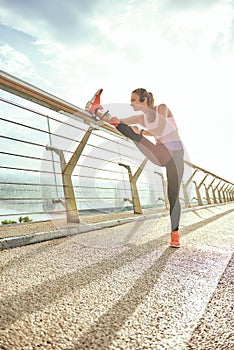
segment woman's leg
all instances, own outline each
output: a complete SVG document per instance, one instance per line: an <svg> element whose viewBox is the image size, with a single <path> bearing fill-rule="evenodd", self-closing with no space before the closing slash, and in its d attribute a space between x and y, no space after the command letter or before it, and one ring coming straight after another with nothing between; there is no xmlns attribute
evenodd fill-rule
<svg viewBox="0 0 234 350"><path fill-rule="evenodd" d="M133 140L136 145L145 156L156 165L166 166L168 186L168 197L170 205L170 209L171 231L172 229L171 238L171 246L178 248L180 247L178 229L179 231L179 225L181 213L181 207L179 199L179 195L180 187L182 180L184 169L184 158L183 160L184 153L183 149L176 151L170 153L166 147L162 144L155 145L141 135L137 134L127 125L121 122L116 127L122 134L128 137Z"/></svg>
<svg viewBox="0 0 234 350"><path fill-rule="evenodd" d="M178 231L181 212L181 207L179 199L179 192L184 170L183 150L177 150L179 151L174 151L172 155L172 159L170 160L166 166L167 176L168 186L167 184L168 192L168 197L170 205L170 209L171 229L173 231Z"/></svg>
<svg viewBox="0 0 234 350"><path fill-rule="evenodd" d="M116 117L112 117L109 112L103 113L102 108L100 104L100 96L103 90L99 89L90 101L86 105L85 109L92 114L94 113L96 117L109 123L116 127L123 135L133 140L136 145L143 154L152 162L157 165L164 166L168 163L171 158L171 155L167 148L163 144L159 144L155 145L147 139L141 135L134 132L130 126L121 121Z"/></svg>
<svg viewBox="0 0 234 350"><path fill-rule="evenodd" d="M171 154L167 148L162 144L158 144L156 145L151 142L140 134L136 134L132 129L132 128L121 121L116 127L123 135L131 139L136 145L143 154L152 162L157 165L164 166L171 160Z"/></svg>
<svg viewBox="0 0 234 350"><path fill-rule="evenodd" d="M103 113L102 108L100 104L100 96L103 90L104 89L99 89L94 95L91 100L87 103L85 109L93 115L94 113L96 117L109 123L116 127L122 134L129 138L133 140L136 145L140 150L149 160L157 165L164 166L168 163L171 158L171 155L167 148L162 144L158 144L156 145L151 142L147 139L141 135L135 133L130 126L121 121L117 118L110 115L109 112Z"/></svg>

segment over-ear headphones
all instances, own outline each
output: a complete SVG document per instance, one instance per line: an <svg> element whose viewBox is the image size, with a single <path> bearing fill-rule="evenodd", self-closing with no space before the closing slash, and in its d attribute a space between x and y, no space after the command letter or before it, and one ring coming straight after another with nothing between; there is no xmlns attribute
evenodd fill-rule
<svg viewBox="0 0 234 350"><path fill-rule="evenodd" d="M140 102L144 102L147 97L148 99L148 94L146 90L145 89L141 89L140 92L139 96L139 100Z"/></svg>

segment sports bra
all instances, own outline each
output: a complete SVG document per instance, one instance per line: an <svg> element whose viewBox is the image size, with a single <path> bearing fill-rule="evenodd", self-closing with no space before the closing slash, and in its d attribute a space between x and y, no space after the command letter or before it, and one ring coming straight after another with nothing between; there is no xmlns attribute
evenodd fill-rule
<svg viewBox="0 0 234 350"><path fill-rule="evenodd" d="M181 140L178 132L178 128L174 119L173 115L170 116L165 119L167 120L163 119L165 124L163 130L159 133L158 127L159 125L159 121L161 117L158 110L160 106L156 106L156 112L155 110L156 115L155 119L153 122L149 122L147 116L148 115L144 115L144 121L146 128L150 131L157 141L158 142L160 142L164 144L169 148L174 149L179 149L182 147L181 144Z"/></svg>

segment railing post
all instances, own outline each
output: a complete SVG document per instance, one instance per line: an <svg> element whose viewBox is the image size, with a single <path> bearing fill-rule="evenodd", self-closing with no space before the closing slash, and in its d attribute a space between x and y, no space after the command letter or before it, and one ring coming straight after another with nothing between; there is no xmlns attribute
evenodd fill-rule
<svg viewBox="0 0 234 350"><path fill-rule="evenodd" d="M230 195L231 201L234 201L234 186L232 186L230 190Z"/></svg>
<svg viewBox="0 0 234 350"><path fill-rule="evenodd" d="M168 208L169 210L170 206L168 198L167 185L167 179L166 182L162 174L158 172L154 171L154 173L160 176L161 178L163 190L164 196L165 206L167 210Z"/></svg>
<svg viewBox="0 0 234 350"><path fill-rule="evenodd" d="M226 184L228 185L224 188L223 193L224 202L228 202L227 193L226 194L227 189L229 186L229 184Z"/></svg>
<svg viewBox="0 0 234 350"><path fill-rule="evenodd" d="M128 165L121 163L118 164L126 168L128 172L131 190L132 196L132 202L133 206L134 214L142 214L142 209L140 201L137 187L136 183L140 175L148 160L146 157L139 167L134 175L132 175L131 167Z"/></svg>
<svg viewBox="0 0 234 350"><path fill-rule="evenodd" d="M218 188L218 187L222 181L221 179L213 190L213 186L212 188L214 200L215 205L216 204L218 204L218 201L216 195L216 191Z"/></svg>
<svg viewBox="0 0 234 350"><path fill-rule="evenodd" d="M210 183L208 187L205 186L207 200L208 204L211 204L211 198L210 200L209 190L214 182L215 180L215 178L214 178L211 183Z"/></svg>
<svg viewBox="0 0 234 350"><path fill-rule="evenodd" d="M51 146L46 147L47 150L53 151L59 155L60 159L60 163L62 174L62 179L65 201L65 205L67 218L67 222L77 223L81 222L80 221L79 215L76 203L74 191L71 176L72 178L72 173L77 163L78 159L79 159L86 144L94 128L89 128L86 132L78 146L74 152L68 163L66 163L63 151Z"/></svg>
<svg viewBox="0 0 234 350"><path fill-rule="evenodd" d="M182 185L184 196L185 203L186 207L189 207L187 208L191 207L190 201L189 199L188 192L187 190L188 186L192 180L192 179L197 172L198 171L196 168L195 170L188 180L187 179L186 183L182 183Z"/></svg>
<svg viewBox="0 0 234 350"><path fill-rule="evenodd" d="M232 184L229 192L230 192L230 200L233 201L234 201L234 187Z"/></svg>
<svg viewBox="0 0 234 350"><path fill-rule="evenodd" d="M232 184L230 184L228 189L227 192L229 201L231 202L232 198L231 200L231 194Z"/></svg>
<svg viewBox="0 0 234 350"><path fill-rule="evenodd" d="M230 202L231 200L230 196L230 192L231 184L228 184L228 186L225 192L226 194L227 202Z"/></svg>
<svg viewBox="0 0 234 350"><path fill-rule="evenodd" d="M207 188L206 184L203 183L204 187L205 187L205 191L206 197L205 198L207 202L207 204L211 204L211 201L208 188Z"/></svg>
<svg viewBox="0 0 234 350"><path fill-rule="evenodd" d="M218 190L218 194L220 203L223 203L223 199L221 195L221 192L224 186L225 186L225 182L222 187L219 189Z"/></svg>
<svg viewBox="0 0 234 350"><path fill-rule="evenodd" d="M196 182L194 180L193 182L195 185L196 193L197 197L196 198L198 202L198 205L201 206L203 205L202 199L200 193L199 188Z"/></svg>
<svg viewBox="0 0 234 350"><path fill-rule="evenodd" d="M209 174L206 174L205 176L199 184L198 186L195 181L193 181L195 184L196 191L198 203L199 206L202 206L203 204L202 198L201 197L200 190L201 186L205 183L203 183Z"/></svg>

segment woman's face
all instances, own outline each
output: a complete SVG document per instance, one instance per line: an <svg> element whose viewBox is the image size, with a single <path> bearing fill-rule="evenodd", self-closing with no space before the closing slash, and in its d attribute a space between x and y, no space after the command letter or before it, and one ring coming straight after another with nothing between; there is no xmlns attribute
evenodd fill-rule
<svg viewBox="0 0 234 350"><path fill-rule="evenodd" d="M134 110L135 111L141 110L141 109L144 104L144 102L140 102L139 98L141 97L138 94L134 93L132 93L130 102L132 103L130 104Z"/></svg>

